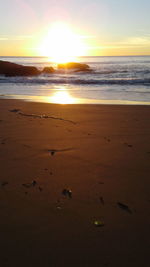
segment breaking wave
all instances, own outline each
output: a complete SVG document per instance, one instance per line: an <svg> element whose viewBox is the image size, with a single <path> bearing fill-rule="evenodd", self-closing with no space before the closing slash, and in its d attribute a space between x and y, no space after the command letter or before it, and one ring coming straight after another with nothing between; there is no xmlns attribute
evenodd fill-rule
<svg viewBox="0 0 150 267"><path fill-rule="evenodd" d="M128 79L127 78L123 79L90 79L86 78L86 79L75 78L71 77L72 78L64 77L57 77L59 78L51 77L26 77L0 77L0 83L21 84L32 85L32 84L36 85L55 84L64 84L83 85L142 85L149 86L150 84L150 78L141 79L137 78L133 79L132 78Z"/></svg>

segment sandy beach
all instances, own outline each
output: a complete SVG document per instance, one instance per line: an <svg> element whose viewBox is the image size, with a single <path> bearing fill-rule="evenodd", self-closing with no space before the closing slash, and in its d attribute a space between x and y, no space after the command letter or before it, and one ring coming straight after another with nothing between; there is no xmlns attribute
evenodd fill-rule
<svg viewBox="0 0 150 267"><path fill-rule="evenodd" d="M150 106L104 105L63 105L34 103L15 100L0 100L0 211L1 215L0 224L0 266L31 267L67 267L78 266L89 267L110 266L117 267L150 266L149 256L150 252L150 239L149 235L150 215Z"/></svg>

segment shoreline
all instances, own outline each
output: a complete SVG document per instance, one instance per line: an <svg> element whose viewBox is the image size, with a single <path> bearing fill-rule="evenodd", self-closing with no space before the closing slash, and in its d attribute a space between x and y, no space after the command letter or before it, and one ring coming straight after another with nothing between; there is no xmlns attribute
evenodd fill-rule
<svg viewBox="0 0 150 267"><path fill-rule="evenodd" d="M93 267L103 266L120 267L148 267L150 247L149 231L150 219L150 181L149 177L150 169L150 107L145 105L106 105L70 104L66 105L0 99L0 178L1 238L0 245L2 266L62 267L70 266ZM70 190L70 195L64 190Z"/></svg>
<svg viewBox="0 0 150 267"><path fill-rule="evenodd" d="M69 69L68 72L57 69L57 64L53 64L53 62L48 61L43 58L22 58L11 59L6 59L12 63L19 64L22 66L30 67L32 66L40 71L45 69L46 72L47 70L46 66L53 67L56 71L50 74L43 74L31 77L27 76L23 77L21 76L15 77L1 77L0 89L1 95L12 98L19 98L30 99L32 101L56 103L61 103L61 101L65 104L75 103L76 104L119 104L150 105L150 97L149 60L150 62L149 56L143 58L135 57L133 65L132 60L127 57L122 58L114 57L110 59L109 57L101 58L97 57L84 60L83 59L78 62L82 66L85 64L89 66L92 72L77 72Z"/></svg>
<svg viewBox="0 0 150 267"><path fill-rule="evenodd" d="M22 95L0 95L0 100L14 100L32 103L39 103L44 104L44 103L48 104L65 105L121 105L125 106L123 105L144 106L149 106L150 104L150 102L143 101L117 100L100 100L94 99L76 98L71 98L74 99L74 103L61 103L61 100L58 101L60 102L56 102L49 99L51 97L47 96L40 96Z"/></svg>

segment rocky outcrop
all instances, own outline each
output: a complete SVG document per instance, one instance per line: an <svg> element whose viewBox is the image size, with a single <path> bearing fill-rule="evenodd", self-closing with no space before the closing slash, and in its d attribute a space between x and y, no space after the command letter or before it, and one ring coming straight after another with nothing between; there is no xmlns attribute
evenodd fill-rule
<svg viewBox="0 0 150 267"><path fill-rule="evenodd" d="M56 70L52 67L45 67L42 72L42 73L49 74L56 72L54 71Z"/></svg>
<svg viewBox="0 0 150 267"><path fill-rule="evenodd" d="M51 74L55 72L55 69L52 67L46 67L41 71L36 68L37 67L31 66L25 66L18 64L6 61L4 61L0 60L0 75L11 76L34 76L42 74ZM73 62L69 62L71 63L59 64L58 65L58 69L65 69L72 70L76 72L85 71L92 71L88 65L86 64L79 63Z"/></svg>
<svg viewBox="0 0 150 267"><path fill-rule="evenodd" d="M58 64L58 69L71 69L77 71L91 71L90 67L86 64L74 62L68 62L70 63Z"/></svg>
<svg viewBox="0 0 150 267"><path fill-rule="evenodd" d="M39 75L41 73L36 67L30 66L23 66L18 64L5 61L0 61L0 73L1 75L10 76L32 76Z"/></svg>

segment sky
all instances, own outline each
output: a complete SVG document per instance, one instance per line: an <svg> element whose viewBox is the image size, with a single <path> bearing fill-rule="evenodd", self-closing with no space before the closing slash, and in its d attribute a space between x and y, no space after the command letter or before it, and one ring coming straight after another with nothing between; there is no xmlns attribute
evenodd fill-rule
<svg viewBox="0 0 150 267"><path fill-rule="evenodd" d="M4 0L0 0L0 56L41 56L40 45L45 38L52 24L56 22L66 23L76 35L80 36L86 46L85 52L83 54L87 56L109 56L132 55L150 55L150 21L149 17L150 9L150 0Z"/></svg>

